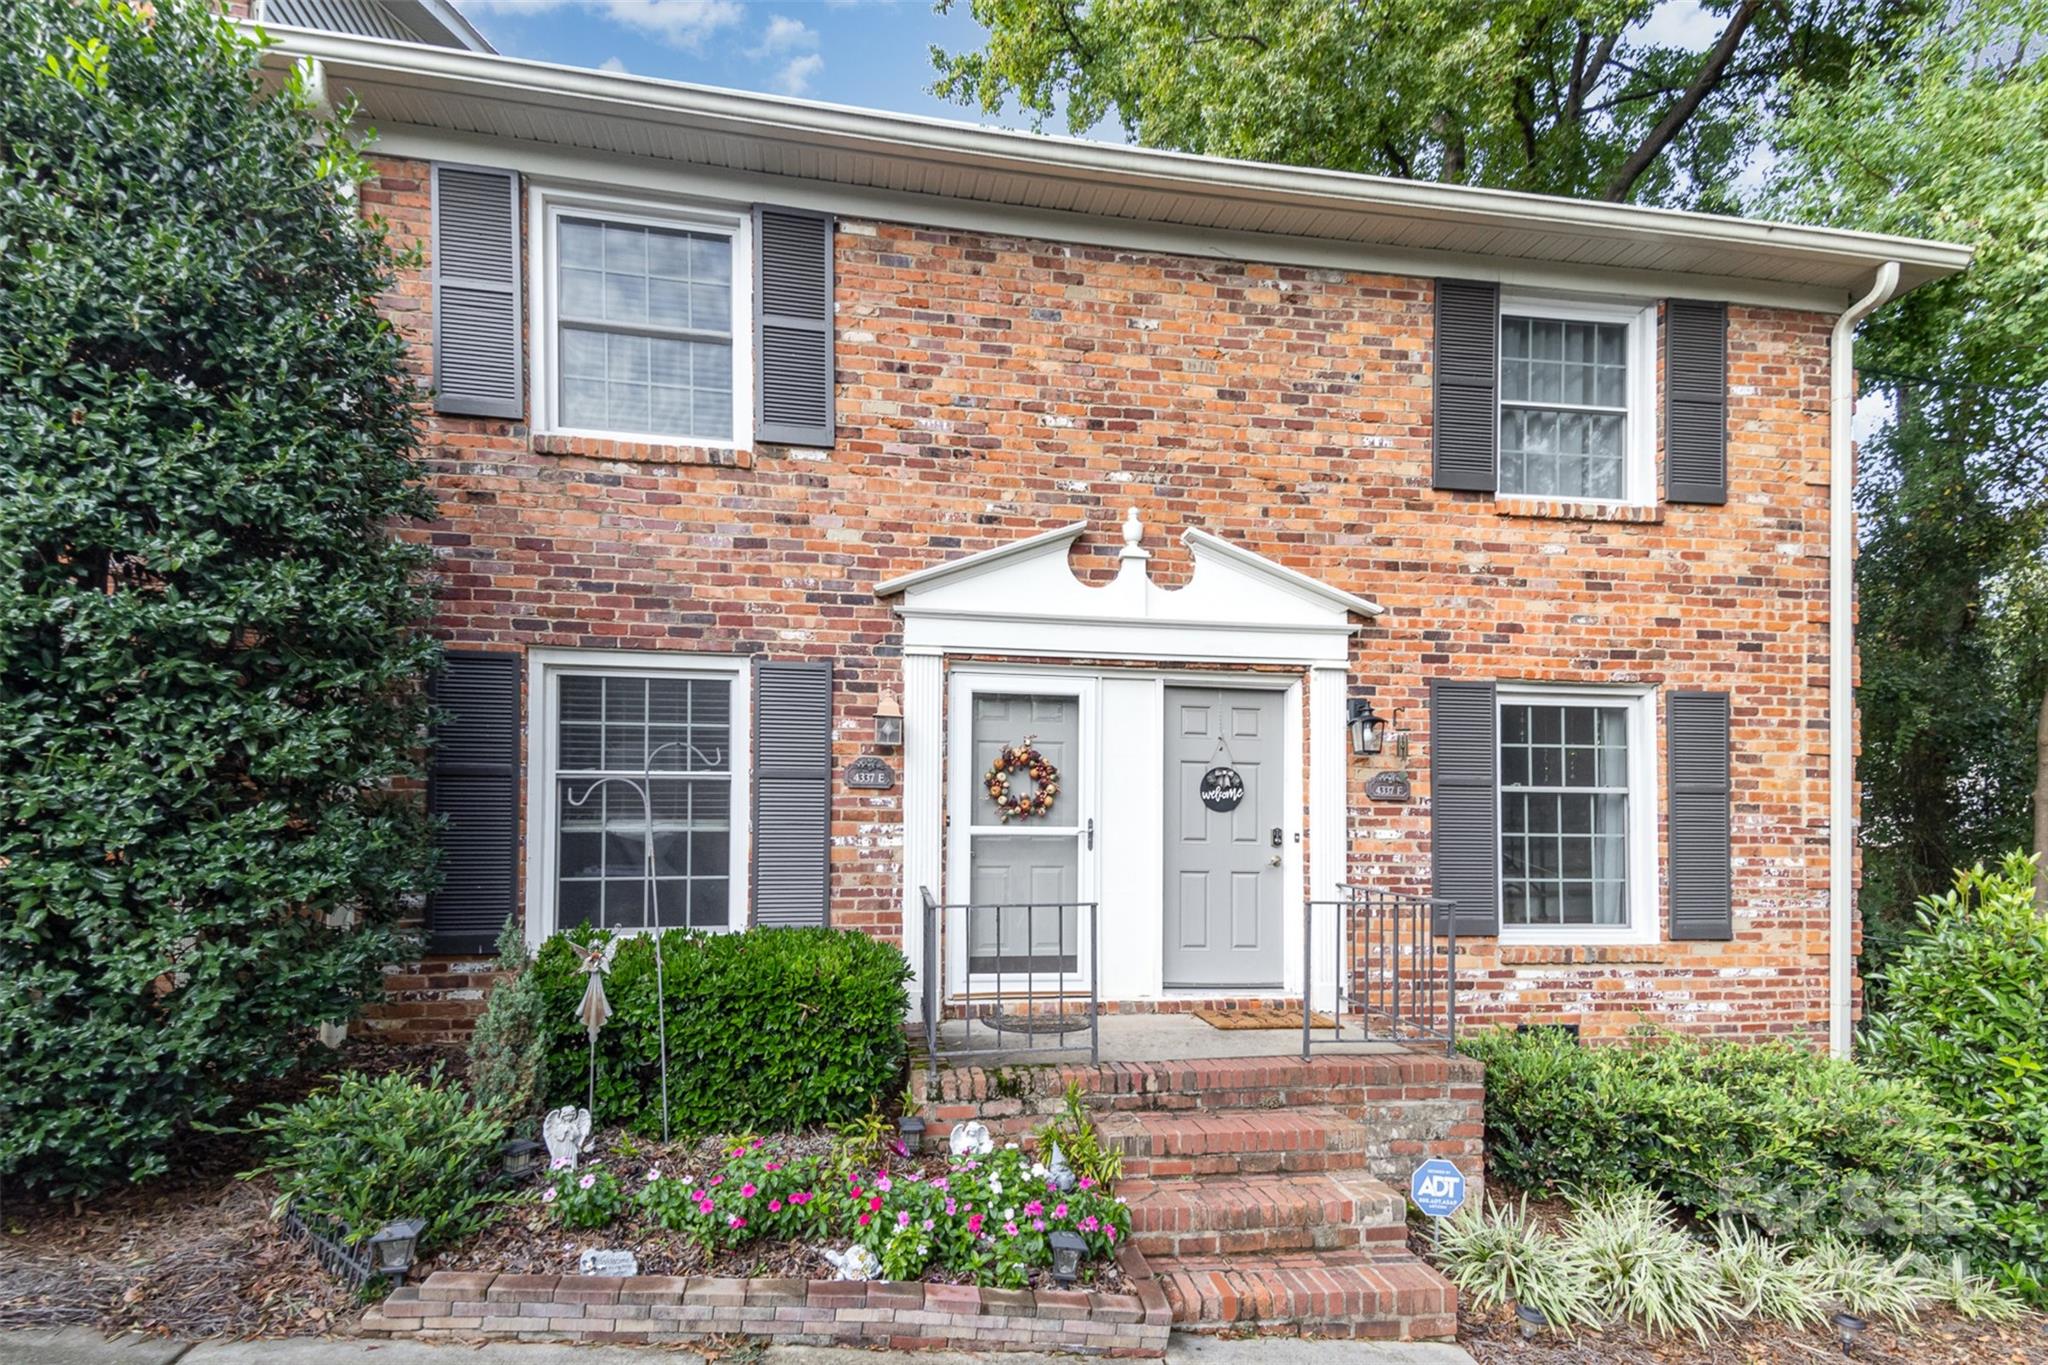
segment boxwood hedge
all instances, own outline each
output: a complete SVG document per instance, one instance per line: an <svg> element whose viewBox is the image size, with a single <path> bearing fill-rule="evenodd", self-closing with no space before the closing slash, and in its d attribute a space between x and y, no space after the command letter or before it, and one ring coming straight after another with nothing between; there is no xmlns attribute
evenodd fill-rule
<svg viewBox="0 0 2048 1365"><path fill-rule="evenodd" d="M898 948L855 931L759 928L740 933L703 936L675 929L662 934L672 1125L677 1132L776 1131L843 1119L861 1113L900 1084L905 1068L908 964ZM624 936L604 984L614 1012L597 1039L596 1120L659 1136L662 1122L654 944L652 936ZM601 942L607 935L583 926L545 942L532 968L543 996L548 1043L546 1086L550 1104L584 1103L590 1052L577 1009L587 981L570 943Z"/></svg>

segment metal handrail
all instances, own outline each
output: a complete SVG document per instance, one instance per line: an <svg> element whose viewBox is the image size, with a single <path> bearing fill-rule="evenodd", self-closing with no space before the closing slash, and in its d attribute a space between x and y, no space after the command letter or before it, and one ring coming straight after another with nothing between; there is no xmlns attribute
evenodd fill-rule
<svg viewBox="0 0 2048 1365"><path fill-rule="evenodd" d="M1063 1040L1078 1029L1036 1029L1041 1004L1052 1004L1056 1021L1085 989L1089 1062L1099 1061L1100 924L1098 902L940 902L927 887L920 887L923 922L922 997L927 1057L934 1060L1031 1052L1048 1055L1081 1052L1079 1045L1067 1046ZM977 915L992 915L995 932L994 971L980 974L971 971L949 1000L942 980L943 946L954 931L968 944ZM1053 971L1006 969L1005 962L1037 962L1032 947L1041 912L1051 912L1058 939ZM1005 924L1018 910L1024 913L1024 952L1014 956L1004 954ZM947 1039L942 1023L947 1008L957 1008L963 1026L958 1041ZM1073 953L1069 955L1066 916L1071 910L1075 917ZM995 1035L994 1041L977 1045L974 1035L977 1025ZM1078 949L1084 935L1088 945L1087 970L1082 972ZM1021 1006L1021 1017L1009 1013ZM1045 1045L1043 1037L1060 1040ZM1022 980L1021 992L1012 982Z"/></svg>
<svg viewBox="0 0 2048 1365"><path fill-rule="evenodd" d="M1343 882L1334 898L1305 900L1303 919L1303 999L1302 1057L1308 1060L1315 1046L1354 1041L1442 1042L1448 1055L1455 1053L1457 1024L1456 925L1455 901ZM1316 910L1328 906L1332 912L1332 1026L1326 1039L1315 1037L1313 999ZM1357 1037L1345 1037L1346 1005L1355 1005L1360 1022ZM1441 935L1435 928L1439 916L1445 927Z"/></svg>

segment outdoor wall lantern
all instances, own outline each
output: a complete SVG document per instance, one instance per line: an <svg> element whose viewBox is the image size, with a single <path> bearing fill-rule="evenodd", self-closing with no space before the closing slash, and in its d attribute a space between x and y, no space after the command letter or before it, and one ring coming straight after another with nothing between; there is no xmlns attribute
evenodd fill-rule
<svg viewBox="0 0 2048 1365"><path fill-rule="evenodd" d="M926 1127L926 1123L922 1116L913 1112L901 1115L898 1120L898 1133L903 1146L913 1153L920 1151Z"/></svg>
<svg viewBox="0 0 2048 1365"><path fill-rule="evenodd" d="M372 1271L402 1284L414 1265L418 1238L427 1224L422 1219L403 1219L388 1223L368 1240Z"/></svg>
<svg viewBox="0 0 2048 1365"><path fill-rule="evenodd" d="M1347 725L1352 753L1359 758L1378 754L1385 744L1386 722L1375 713L1370 699L1353 699L1348 704Z"/></svg>
<svg viewBox="0 0 2048 1365"><path fill-rule="evenodd" d="M1052 1256L1052 1276L1063 1287L1071 1287L1078 1278L1080 1259L1086 1249L1086 1241L1080 1234L1071 1230L1062 1229L1052 1233L1047 1240Z"/></svg>
<svg viewBox="0 0 2048 1365"><path fill-rule="evenodd" d="M879 747L890 749L901 748L904 738L904 719L899 702L893 693L883 693L878 703L875 715L874 743Z"/></svg>

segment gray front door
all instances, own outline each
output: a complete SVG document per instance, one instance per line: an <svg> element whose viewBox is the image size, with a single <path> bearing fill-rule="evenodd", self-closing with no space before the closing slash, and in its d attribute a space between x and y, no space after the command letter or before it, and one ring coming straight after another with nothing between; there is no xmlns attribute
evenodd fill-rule
<svg viewBox="0 0 2048 1365"><path fill-rule="evenodd" d="M1283 796L1282 693L1178 686L1165 689L1165 910L1164 983L1170 988L1279 988L1282 984ZM1233 810L1215 810L1201 798L1205 779L1216 769L1235 770L1236 785L1224 773L1215 780L1217 804L1228 804L1227 789L1240 784L1243 793Z"/></svg>
<svg viewBox="0 0 2048 1365"><path fill-rule="evenodd" d="M1077 694L1050 692L1032 694L977 692L973 695L971 742L977 784L1006 748L1034 747L1058 772L1059 790L1048 812L1005 820L984 787L977 785L972 798L969 860L971 907L967 913L968 970L973 973L1074 974L1080 955L1078 912L1082 791L1081 704ZM1037 790L1030 777L1014 772L1008 779L1013 795Z"/></svg>

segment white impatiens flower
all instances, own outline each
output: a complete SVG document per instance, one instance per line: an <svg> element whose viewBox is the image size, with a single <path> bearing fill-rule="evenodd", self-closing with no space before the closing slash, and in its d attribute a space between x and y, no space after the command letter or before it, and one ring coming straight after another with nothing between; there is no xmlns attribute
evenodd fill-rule
<svg viewBox="0 0 2048 1365"><path fill-rule="evenodd" d="M1042 1163L1034 1162L1029 1169L1032 1176L1041 1179L1045 1178L1048 1173L1046 1166Z"/></svg>

